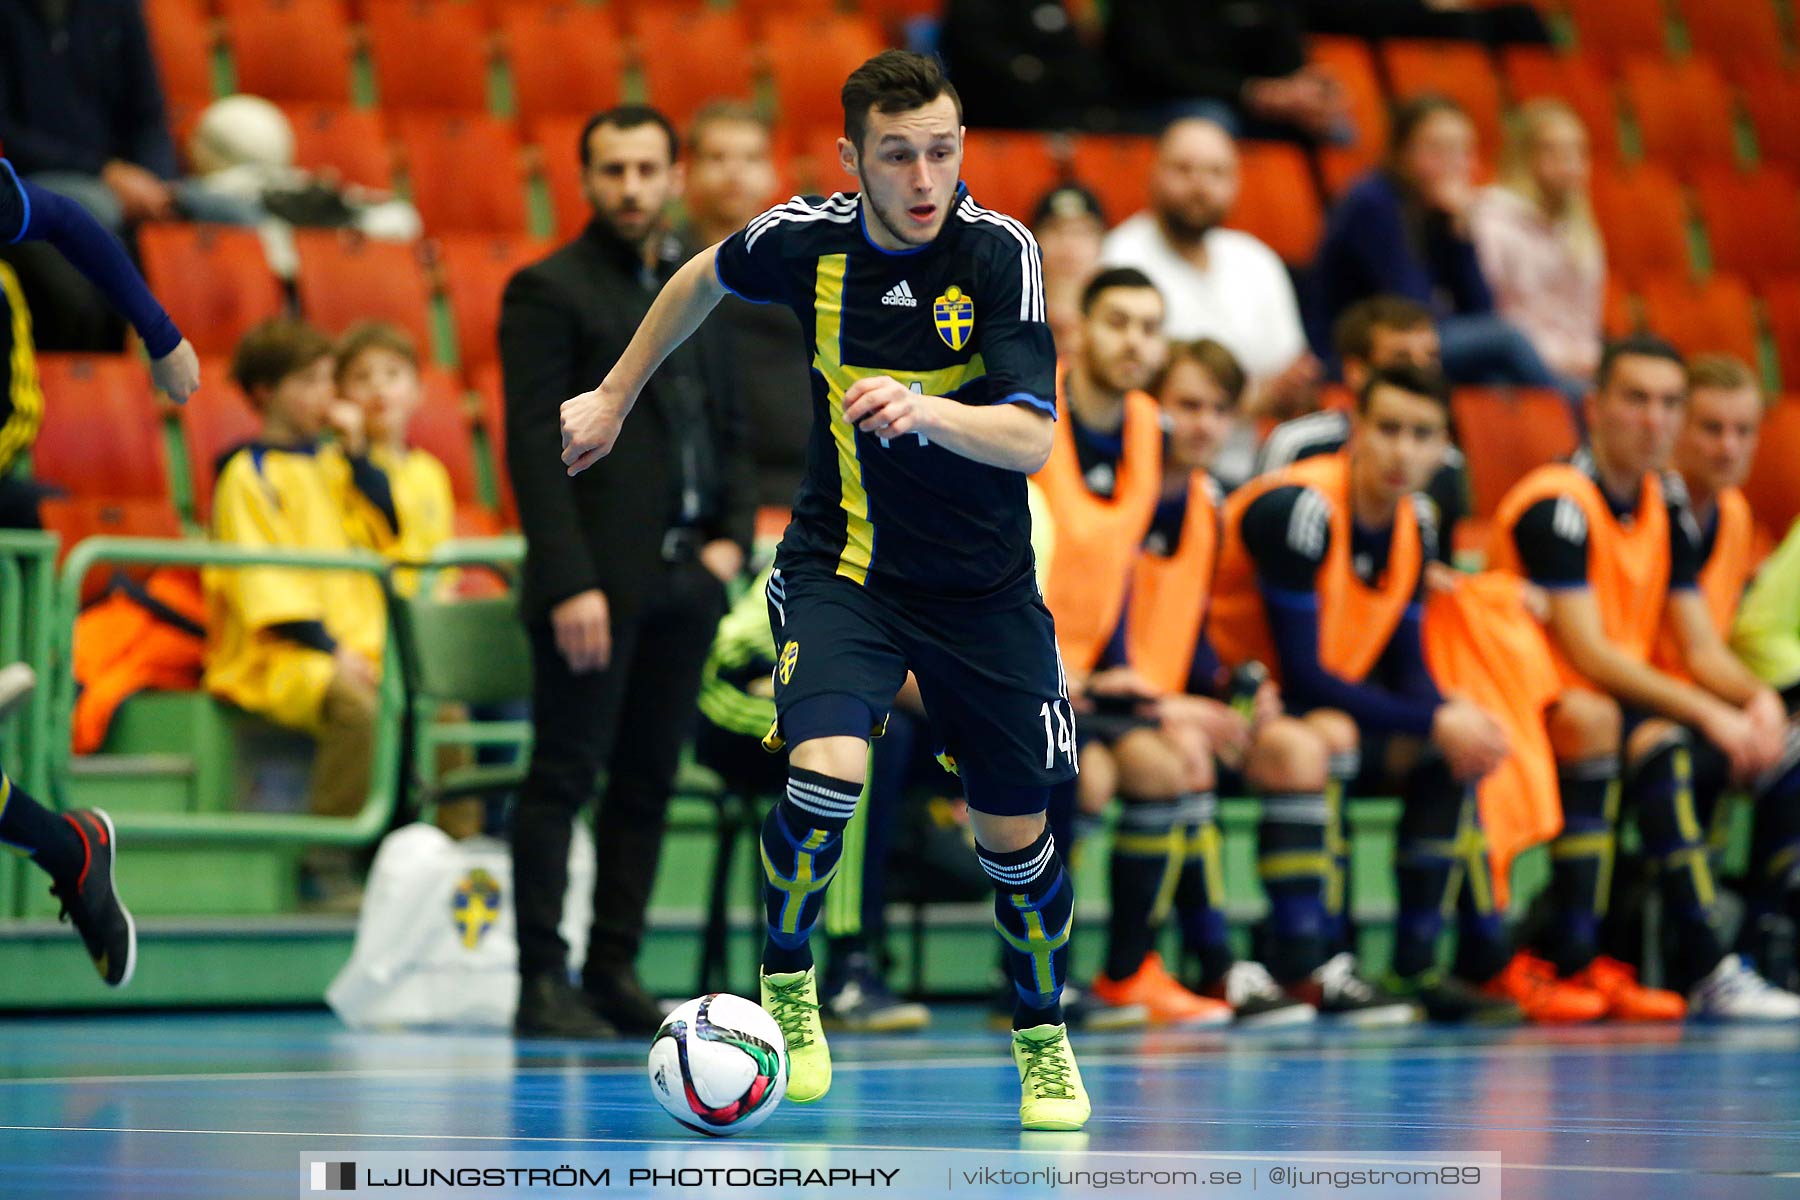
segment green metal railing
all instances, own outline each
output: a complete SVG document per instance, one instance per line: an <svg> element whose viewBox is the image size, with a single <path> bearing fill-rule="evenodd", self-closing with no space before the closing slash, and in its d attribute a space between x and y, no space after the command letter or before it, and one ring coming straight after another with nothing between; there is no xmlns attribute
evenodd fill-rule
<svg viewBox="0 0 1800 1200"><path fill-rule="evenodd" d="M42 680L49 677L51 669L55 559L60 541L55 535L36 531L0 531L0 665L17 661L28 663ZM15 719L0 725L0 762L26 789L41 795L48 794L51 768L50 751L54 742L51 706L41 688L28 699Z"/></svg>
<svg viewBox="0 0 1800 1200"><path fill-rule="evenodd" d="M388 829L397 800L401 725L405 708L404 687L390 619L375 727L375 751L369 791L361 810L352 818L278 813L116 813L117 827L140 842L230 844L259 843L361 845L371 842ZM205 540L89 538L72 549L62 568L54 607L55 652L51 680L50 727L65 731L71 728L75 699L72 644L83 579L99 564L210 567L278 566L364 572L387 584L389 563L369 552L251 551ZM45 757L49 779L65 780L71 751L67 734L50 740Z"/></svg>

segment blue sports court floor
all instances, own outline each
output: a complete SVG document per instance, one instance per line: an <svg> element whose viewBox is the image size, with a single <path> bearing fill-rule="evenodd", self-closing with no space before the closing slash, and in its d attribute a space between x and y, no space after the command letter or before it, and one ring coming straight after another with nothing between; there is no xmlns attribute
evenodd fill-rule
<svg viewBox="0 0 1800 1200"><path fill-rule="evenodd" d="M1149 1033L1078 1039L1095 1108L1087 1148L1190 1156L1198 1166L1222 1152L1495 1151L1504 1156L1504 1196L1514 1198L1800 1197L1800 1028L1613 1028L1463 1032L1429 1029L1364 1032L1323 1028L1258 1034ZM688 1144L701 1156L716 1144L684 1133L651 1102L638 1045L519 1044L500 1036L348 1033L325 1013L27 1018L0 1022L0 1197L47 1197L293 1197L300 1150L591 1150ZM816 1107L783 1106L761 1129L740 1140L870 1147L1019 1148L1016 1084L1001 1034L990 1032L972 1009L944 1008L928 1036L834 1039L839 1066L832 1096Z"/></svg>

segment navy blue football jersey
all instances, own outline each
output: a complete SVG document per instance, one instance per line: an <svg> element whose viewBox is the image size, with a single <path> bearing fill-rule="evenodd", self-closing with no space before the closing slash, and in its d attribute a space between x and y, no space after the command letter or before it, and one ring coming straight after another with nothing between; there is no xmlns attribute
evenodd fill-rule
<svg viewBox="0 0 1800 1200"><path fill-rule="evenodd" d="M885 374L921 392L972 405L1019 403L1055 418L1054 343L1046 320L1040 251L1020 221L978 206L960 184L951 212L936 240L913 251L887 252L869 241L859 195L796 198L770 209L720 245L718 277L727 290L753 302L786 304L798 315L811 368L814 419L804 480L779 554L783 571L819 567L866 587L892 595L1006 603L1035 595L1025 474L975 462L912 434L890 439L859 431L843 417L843 394L859 379Z"/></svg>

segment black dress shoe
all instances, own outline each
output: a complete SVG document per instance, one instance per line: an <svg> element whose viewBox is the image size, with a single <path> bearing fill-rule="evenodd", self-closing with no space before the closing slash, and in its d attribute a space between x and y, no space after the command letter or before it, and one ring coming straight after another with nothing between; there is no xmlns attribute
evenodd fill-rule
<svg viewBox="0 0 1800 1200"><path fill-rule="evenodd" d="M596 1011L623 1032L637 1034L655 1034L660 1028L665 1016L663 1008L643 987L634 973L627 972L586 978L583 984L588 1000Z"/></svg>
<svg viewBox="0 0 1800 1200"><path fill-rule="evenodd" d="M514 1026L516 1036L527 1038L583 1039L611 1039L618 1036L618 1031L611 1023L595 1012L582 992L557 975L548 974L523 978Z"/></svg>

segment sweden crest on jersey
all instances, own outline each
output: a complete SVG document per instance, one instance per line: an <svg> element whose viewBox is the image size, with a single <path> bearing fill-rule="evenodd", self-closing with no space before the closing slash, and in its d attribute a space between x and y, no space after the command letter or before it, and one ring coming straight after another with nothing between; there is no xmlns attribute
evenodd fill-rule
<svg viewBox="0 0 1800 1200"><path fill-rule="evenodd" d="M936 298L933 304L933 318L936 329L941 339L954 351L960 351L966 346L972 333L974 303L958 286L953 285Z"/></svg>

